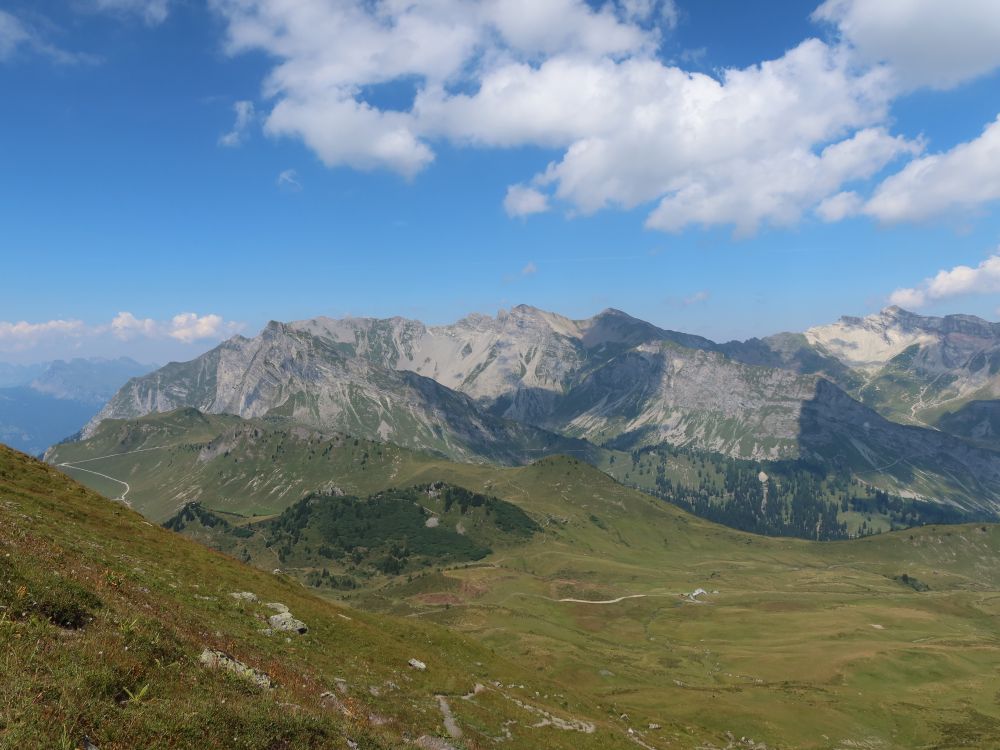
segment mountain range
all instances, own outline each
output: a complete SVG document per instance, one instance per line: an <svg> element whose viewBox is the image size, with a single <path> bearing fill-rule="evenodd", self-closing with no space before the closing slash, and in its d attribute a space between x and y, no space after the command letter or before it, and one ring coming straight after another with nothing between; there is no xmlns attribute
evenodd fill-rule
<svg viewBox="0 0 1000 750"><path fill-rule="evenodd" d="M158 735L200 746L305 747L353 746L469 750L488 747L703 748L993 747L1000 735L995 692L999 525L983 522L997 517L998 460L979 410L994 403L980 387L948 415L961 428L949 433L925 412L864 403L864 388L879 392L888 369L957 345L945 334L877 353L885 362L854 362L815 331L723 344L654 327L613 310L580 322L523 307L438 328L399 319L272 322L255 338L235 337L189 363L175 363L129 381L87 427L86 435L48 450L49 467L0 447L0 641L10 644L11 680L0 681L0 700L13 707L12 739L21 746L153 746ZM868 341L875 316L830 335L828 341ZM836 544L759 536L748 531L831 540ZM982 369L957 363L952 382Z"/></svg>
<svg viewBox="0 0 1000 750"><path fill-rule="evenodd" d="M462 460L518 464L552 453L575 453L593 459L598 449L645 450L669 446L719 454L736 460L813 462L849 471L857 478L898 495L994 515L1000 510L1000 455L995 450L996 398L1000 393L1000 326L970 316L922 317L894 307L863 319L846 317L831 325L741 342L717 343L702 337L663 329L613 309L581 321L522 305L494 316L471 315L451 325L433 326L402 318L318 318L288 323L271 322L254 338L236 336L191 362L174 363L128 382L86 426L86 437L105 419L127 419L183 407L250 418L269 418L385 441Z"/></svg>

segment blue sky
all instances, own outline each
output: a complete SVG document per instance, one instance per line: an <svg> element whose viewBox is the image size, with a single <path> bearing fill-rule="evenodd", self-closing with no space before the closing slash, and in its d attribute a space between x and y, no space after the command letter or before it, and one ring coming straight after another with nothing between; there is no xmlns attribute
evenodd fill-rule
<svg viewBox="0 0 1000 750"><path fill-rule="evenodd" d="M295 18L276 0L5 0L0 3L0 300L0 360L33 361L59 356L127 354L153 361L194 356L237 330L252 334L268 320L327 315L404 315L435 324L524 302L579 318L613 306L660 325L723 340L804 328L848 314L867 314L896 300L925 313L968 312L997 320L1000 301L1000 213L1000 126L989 130L1000 112L1000 8L993 2L912 0L748 3L737 0L619 0L618 4L560 0L533 3L442 0L415 4L304 0ZM550 10L563 21L555 27L537 9Z"/></svg>

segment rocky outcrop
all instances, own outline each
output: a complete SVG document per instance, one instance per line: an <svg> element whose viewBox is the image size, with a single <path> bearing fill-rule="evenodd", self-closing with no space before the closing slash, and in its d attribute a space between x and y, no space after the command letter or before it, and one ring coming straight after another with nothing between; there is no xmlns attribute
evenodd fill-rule
<svg viewBox="0 0 1000 750"><path fill-rule="evenodd" d="M394 369L412 371L465 394L497 414L523 422L536 423L546 420L554 399L563 393L577 375L628 348L652 341L670 341L692 348L711 348L716 345L702 337L664 330L611 308L587 320L576 320L521 304L494 317L473 314L450 325L428 327L418 321L396 318L387 319L355 318L336 319L320 318L290 324L293 328L307 332L346 348L354 355Z"/></svg>
<svg viewBox="0 0 1000 750"><path fill-rule="evenodd" d="M877 314L862 318L846 317L834 324L810 329L805 335L816 349L829 353L857 371L860 381L848 391L892 420L926 426L934 421L943 410L953 411L974 400L1000 399L1000 325L967 315L950 315L941 318L916 315L896 307L890 307Z"/></svg>

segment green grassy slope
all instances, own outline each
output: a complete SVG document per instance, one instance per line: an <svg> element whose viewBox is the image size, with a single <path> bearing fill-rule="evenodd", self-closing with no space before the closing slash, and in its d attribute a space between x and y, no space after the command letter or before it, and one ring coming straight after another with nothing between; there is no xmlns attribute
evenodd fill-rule
<svg viewBox="0 0 1000 750"><path fill-rule="evenodd" d="M56 445L47 457L80 481L110 497L119 497L129 483L128 501L151 519L163 522L194 501L213 511L250 517L276 515L311 492L343 493L363 497L384 489L437 480L443 467L459 476L470 471L477 476L505 476L511 469L457 469L439 457L399 447L267 421L249 421L226 415L205 415L189 409L127 421L108 420L86 441ZM760 533L827 539L929 523L979 520L976 515L951 506L894 496L873 473L859 478L851 470L820 465L815 462L767 462L745 461L695 451L662 447L630 452L603 450L586 454L586 459L623 482L657 494L701 516L739 528ZM760 471L769 476L768 503L764 503Z"/></svg>
<svg viewBox="0 0 1000 750"><path fill-rule="evenodd" d="M610 724L655 748L698 746L695 737L704 732L716 748L743 737L786 748L913 747L982 747L1000 743L1000 712L995 685L1000 658L996 624L1000 611L1000 528L992 526L927 527L848 542L818 543L753 536L704 521L620 484L576 459L554 458L516 469L464 464L342 438L336 454L343 472L320 463L321 447L286 453L310 469L311 482L331 482L353 494L442 482L493 495L521 507L542 529L528 540L474 562L464 561L370 578L357 590L316 589L360 608L445 625L585 696ZM275 472L289 471L273 446L258 459L240 461L240 487L253 490L254 471L262 471L259 487ZM133 465L116 467L138 488L156 452L132 454ZM307 582L313 569L292 558L284 569ZM233 508L230 496L216 495L216 508L202 495L209 509ZM106 451L112 444L90 444L72 449ZM699 588L709 591L694 601L683 595ZM177 467L177 474L198 469L194 461Z"/></svg>
<svg viewBox="0 0 1000 750"><path fill-rule="evenodd" d="M127 500L152 520L163 521L176 513L186 503L196 501L216 510L249 516L275 514L314 491L336 489L352 495L366 495L387 487L411 460L424 460L425 455L391 445L276 423L250 421L228 415L206 415L190 408L129 421L107 420L90 440L53 446L46 458L53 463L71 462L73 467L64 467L68 473L109 497L118 497L124 490L121 480L131 485Z"/></svg>
<svg viewBox="0 0 1000 750"><path fill-rule="evenodd" d="M619 726L588 698L532 669L520 668L488 646L420 620L371 615L317 599L290 577L255 570L153 525L129 509L110 502L31 458L0 446L0 703L0 747L76 748L88 738L99 748L399 748L425 737L413 747L444 747L431 738L468 750L494 746L500 736L504 747L600 748L632 746ZM266 690L229 673L204 667L198 660L205 648L222 651L270 677L275 687ZM265 634L267 602L281 602L309 626L306 635ZM462 737L449 738L438 696L444 696ZM231 592L253 591L260 602L236 600ZM411 657L427 663L422 672L407 665Z"/></svg>
<svg viewBox="0 0 1000 750"><path fill-rule="evenodd" d="M444 623L544 666L556 679L577 685L638 728L675 721L789 748L912 747L984 747L1000 743L1000 707L995 682L1000 656L996 625L1000 602L1000 528L993 526L930 527L861 540L821 544L750 536L698 520L666 504L655 504L571 459L547 459L498 481L488 480L490 490L521 505L546 527L546 532L516 550L498 553L476 566L457 566L408 581L401 578L377 591L349 595L358 604ZM674 740L669 730L647 730L643 740L659 748ZM695 602L682 595L699 588L709 591ZM559 598L612 602L593 605Z"/></svg>
<svg viewBox="0 0 1000 750"><path fill-rule="evenodd" d="M469 629L488 641L520 649L524 656L548 665L554 674L592 691L640 726L675 718L788 747L836 747L836 742L878 737L890 746L911 747L922 741L954 742L956 734L937 725L947 720L996 739L997 698L988 687L1000 656L990 618L997 614L995 593L998 531L942 530L880 538L882 544L815 545L743 535L694 519L666 505L651 504L573 461L546 460L491 488L548 522L550 534L510 555L497 555L497 566L448 571L460 585L448 587L447 609L428 591L406 601L427 617ZM606 601L635 593L648 596L605 606L553 601L541 597ZM924 596L892 580L906 572L933 587ZM699 587L721 592L699 606L677 595ZM929 671L905 666L912 660L925 663ZM388 601L396 598L391 590L380 594ZM806 705L811 719L801 720Z"/></svg>
<svg viewBox="0 0 1000 750"><path fill-rule="evenodd" d="M472 563L463 562L367 580L363 589L329 593L358 607L443 624L581 691L625 730L631 728L651 748L698 746L683 727L709 732L715 747L725 747L730 734L785 748L912 747L978 748L1000 743L1000 704L995 686L1000 654L996 625L1000 610L1000 527L987 525L935 526L846 542L820 543L760 537L717 526L627 488L573 458L551 458L518 470L426 462L400 478L414 484L440 479L494 494L520 506L543 528L528 541ZM292 560L286 570L293 575L309 575ZM708 591L692 600L686 595L700 587Z"/></svg>

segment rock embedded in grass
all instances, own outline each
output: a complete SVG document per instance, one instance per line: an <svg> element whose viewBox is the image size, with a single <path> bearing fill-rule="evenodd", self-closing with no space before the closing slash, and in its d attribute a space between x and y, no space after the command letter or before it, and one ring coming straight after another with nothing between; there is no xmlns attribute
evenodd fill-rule
<svg viewBox="0 0 1000 750"><path fill-rule="evenodd" d="M222 651L205 648L200 657L200 662L209 669L222 669L232 673L265 689L270 689L273 685L272 681L268 675L247 665Z"/></svg>
<svg viewBox="0 0 1000 750"><path fill-rule="evenodd" d="M290 612L288 607L282 603L274 602L265 605L278 613L268 618L268 622L272 630L282 632L296 632L301 635L308 632L308 627L301 621L295 618Z"/></svg>
<svg viewBox="0 0 1000 750"><path fill-rule="evenodd" d="M290 613L286 612L271 616L268 620L269 624L274 631L295 632L302 635L308 632L308 628L302 621L295 619Z"/></svg>

